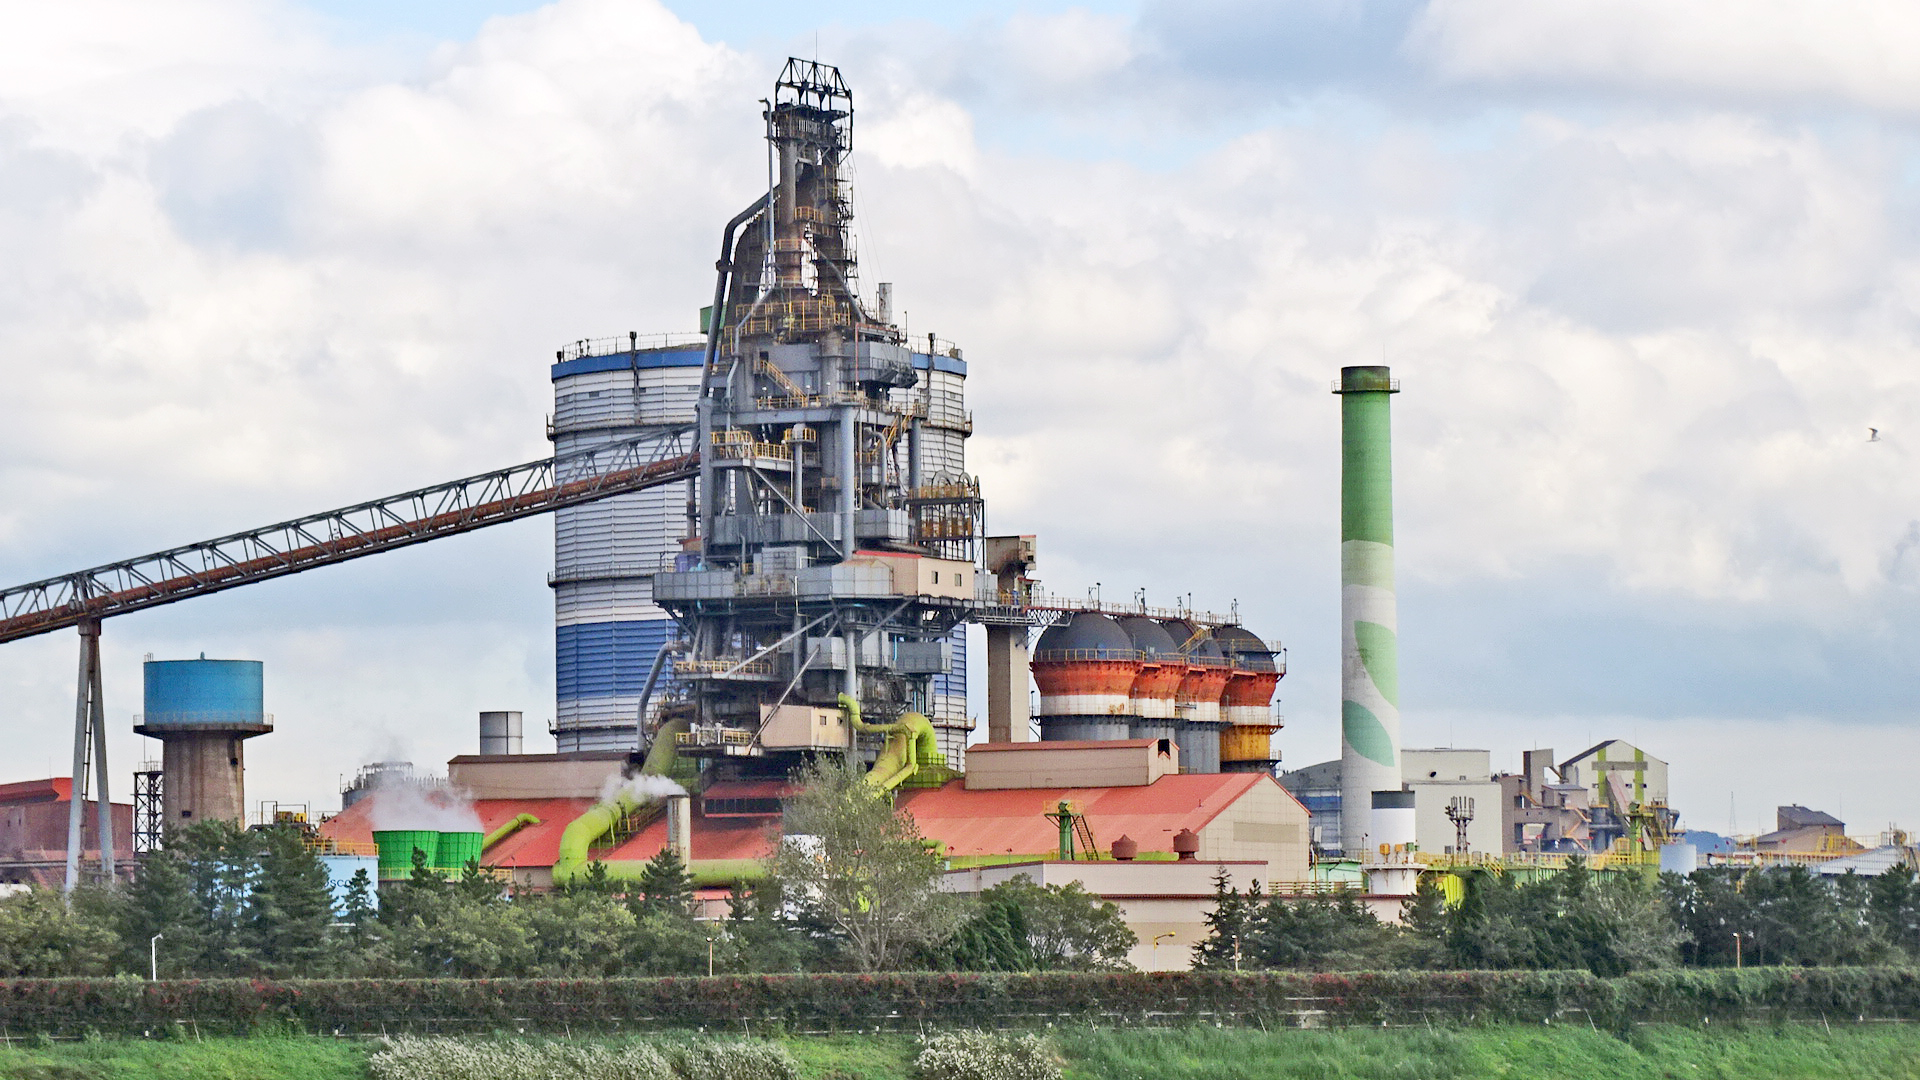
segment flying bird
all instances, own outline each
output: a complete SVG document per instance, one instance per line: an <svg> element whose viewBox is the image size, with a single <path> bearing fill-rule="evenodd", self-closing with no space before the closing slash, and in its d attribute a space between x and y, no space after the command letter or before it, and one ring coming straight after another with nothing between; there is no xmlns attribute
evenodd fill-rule
<svg viewBox="0 0 1920 1080"><path fill-rule="evenodd" d="M1870 426L1868 442L1876 442L1881 441L1877 428L1871 427Z"/></svg>

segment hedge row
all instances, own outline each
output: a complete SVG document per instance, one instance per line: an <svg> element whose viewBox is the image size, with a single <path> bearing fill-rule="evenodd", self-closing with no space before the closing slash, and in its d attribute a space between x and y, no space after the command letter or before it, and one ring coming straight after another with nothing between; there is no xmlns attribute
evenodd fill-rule
<svg viewBox="0 0 1920 1080"><path fill-rule="evenodd" d="M1326 974L1275 972L804 975L639 979L365 980L0 980L0 1035L161 1034L185 1029L210 1034L275 1029L351 1034L511 1031L555 1033L664 1029L812 1031L1034 1026L1048 1023L1165 1024L1197 1021L1268 1025L1565 1022L1617 1027L1638 1021L1920 1020L1920 971L1909 968L1769 968L1738 971L1669 970L1603 980L1584 972L1403 972Z"/></svg>

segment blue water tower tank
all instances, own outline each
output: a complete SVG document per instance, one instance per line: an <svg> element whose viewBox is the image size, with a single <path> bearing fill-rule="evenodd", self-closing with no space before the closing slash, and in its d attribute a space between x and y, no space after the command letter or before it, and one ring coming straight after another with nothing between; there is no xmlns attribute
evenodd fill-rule
<svg viewBox="0 0 1920 1080"><path fill-rule="evenodd" d="M147 661L144 665L144 704L142 728L197 728L206 729L264 726L263 662L239 660L210 660L203 658L194 660L170 661Z"/></svg>

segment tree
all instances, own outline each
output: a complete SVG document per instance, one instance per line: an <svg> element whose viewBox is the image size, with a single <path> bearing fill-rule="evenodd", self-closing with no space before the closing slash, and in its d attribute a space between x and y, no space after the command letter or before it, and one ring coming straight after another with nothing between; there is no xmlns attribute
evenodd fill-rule
<svg viewBox="0 0 1920 1080"><path fill-rule="evenodd" d="M1319 970L1372 967L1393 934L1352 892L1343 888L1333 893L1291 898L1269 897L1260 920L1243 949L1259 967Z"/></svg>
<svg viewBox="0 0 1920 1080"><path fill-rule="evenodd" d="M693 909L694 891L692 879L679 855L670 848L664 848L643 866L638 883L641 911L645 913L668 913L691 915Z"/></svg>
<svg viewBox="0 0 1920 1080"><path fill-rule="evenodd" d="M259 870L248 898L249 943L255 969L268 975L306 974L331 954L330 929L333 919L333 904L328 874L323 864L307 849L299 833L291 828L277 828L254 834L262 840Z"/></svg>
<svg viewBox="0 0 1920 1080"><path fill-rule="evenodd" d="M123 964L128 970L141 971L150 961L163 977L189 975L199 971L207 937L186 857L178 847L170 845L142 856L127 895L122 924ZM152 937L162 934L164 948L153 949Z"/></svg>
<svg viewBox="0 0 1920 1080"><path fill-rule="evenodd" d="M377 909L373 882L364 867L355 870L344 891L339 904L339 917L355 944L363 944L371 932L377 916Z"/></svg>
<svg viewBox="0 0 1920 1080"><path fill-rule="evenodd" d="M785 903L780 881L770 876L750 885L736 885L729 898L729 913L716 967L730 972L796 972L827 969L829 957L839 948L833 932L810 912Z"/></svg>
<svg viewBox="0 0 1920 1080"><path fill-rule="evenodd" d="M611 896L579 891L569 894L516 897L511 906L524 910L531 951L531 973L546 976L612 976L622 974L627 964L638 920L627 907Z"/></svg>
<svg viewBox="0 0 1920 1080"><path fill-rule="evenodd" d="M1131 968L1126 956L1140 939L1125 923L1118 906L1087 891L1078 881L1060 885L1038 886L1025 874L984 891L981 900L1019 910L1026 929L1026 944L1035 968L1042 970L1119 970Z"/></svg>
<svg viewBox="0 0 1920 1080"><path fill-rule="evenodd" d="M1880 934L1890 945L1903 951L1909 960L1920 960L1920 885L1912 868L1905 866L1897 866L1884 871L1871 880L1868 892L1868 911Z"/></svg>
<svg viewBox="0 0 1920 1080"><path fill-rule="evenodd" d="M921 835L909 815L896 811L889 794L872 789L857 766L835 758L811 764L797 777L801 790L787 803L784 841L768 867L790 902L830 926L844 944L848 960L859 971L889 970L918 948L943 940L956 930L964 911L964 901L937 888L943 861Z"/></svg>
<svg viewBox="0 0 1920 1080"><path fill-rule="evenodd" d="M1561 871L1519 883L1507 874L1475 870L1464 875L1463 901L1446 912L1440 925L1447 966L1489 969L1536 968L1584 968L1604 977L1672 964L1682 937L1661 894L1636 874L1594 875L1577 856ZM1429 924L1420 933L1431 934L1435 928Z"/></svg>
<svg viewBox="0 0 1920 1080"><path fill-rule="evenodd" d="M1016 901L1003 895L990 897L983 893L975 911L950 938L925 950L920 958L931 970L980 971L1027 971L1037 967L1029 941L1029 931L1024 912Z"/></svg>
<svg viewBox="0 0 1920 1080"><path fill-rule="evenodd" d="M1235 968L1244 961L1244 945L1259 927L1264 907L1264 898L1258 881L1251 883L1245 898L1232 888L1230 876L1225 866L1216 869L1214 880L1214 906L1204 917L1209 930L1207 937L1194 946L1192 965L1196 968Z"/></svg>
<svg viewBox="0 0 1920 1080"><path fill-rule="evenodd" d="M1854 964L1879 962L1899 947L1900 908L1907 903L1899 879L1868 881L1852 875L1830 880L1797 866L1753 870L1703 869L1683 878L1669 874L1661 881L1668 908L1682 933L1681 954L1686 963L1703 966L1732 966L1738 960L1748 964Z"/></svg>
<svg viewBox="0 0 1920 1080"><path fill-rule="evenodd" d="M82 891L77 889L71 906L53 890L35 888L0 899L0 977L44 977L106 974L111 970L120 942L109 920L100 916L100 905L83 903Z"/></svg>

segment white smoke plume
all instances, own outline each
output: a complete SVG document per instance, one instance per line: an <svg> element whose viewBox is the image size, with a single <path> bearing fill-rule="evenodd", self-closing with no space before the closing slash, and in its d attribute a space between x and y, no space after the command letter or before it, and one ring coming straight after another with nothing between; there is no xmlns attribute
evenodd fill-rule
<svg viewBox="0 0 1920 1080"><path fill-rule="evenodd" d="M626 794L636 802L642 804L688 794L684 787L667 777L655 775L641 775L629 778L616 774L608 778L600 793L600 802L611 801L621 794Z"/></svg>
<svg viewBox="0 0 1920 1080"><path fill-rule="evenodd" d="M378 785L371 796L371 820L374 831L401 830L431 830L445 832L480 832L484 829L470 799L458 792L442 787L431 787L403 781Z"/></svg>

